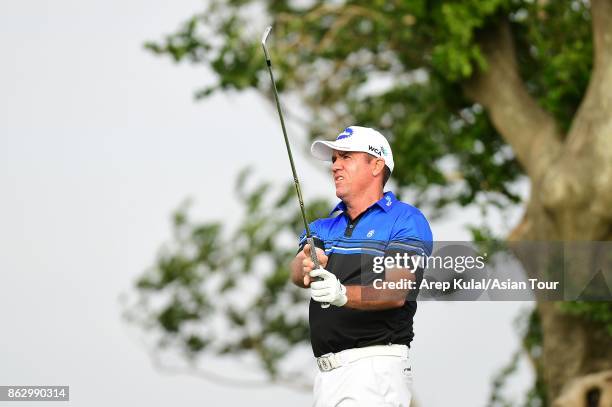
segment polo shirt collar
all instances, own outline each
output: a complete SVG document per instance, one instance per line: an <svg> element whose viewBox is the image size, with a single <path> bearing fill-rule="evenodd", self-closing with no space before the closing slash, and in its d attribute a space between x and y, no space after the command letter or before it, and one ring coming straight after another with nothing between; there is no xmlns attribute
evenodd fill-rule
<svg viewBox="0 0 612 407"><path fill-rule="evenodd" d="M393 204L397 199L391 190L384 193L383 197L372 205L370 207L377 205L386 212L388 212ZM330 215L338 211L346 212L347 208L343 201L341 201L331 210Z"/></svg>

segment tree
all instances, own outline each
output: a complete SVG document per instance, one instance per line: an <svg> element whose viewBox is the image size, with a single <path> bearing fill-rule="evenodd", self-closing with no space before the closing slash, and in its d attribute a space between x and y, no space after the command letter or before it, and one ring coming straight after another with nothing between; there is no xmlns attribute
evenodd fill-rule
<svg viewBox="0 0 612 407"><path fill-rule="evenodd" d="M178 30L161 41L146 44L151 52L208 67L216 74L217 82L197 92L199 99L218 91L257 90L270 99L270 88L259 43L262 20L274 19L274 42L271 48L280 92L298 98L308 114L304 121L310 135L333 134L345 123L376 127L389 136L397 162L393 177L401 190L413 197L415 203L438 213L452 204L471 205L477 203L505 208L516 204L524 205L524 217L509 235L508 240L612 241L612 16L612 0L521 0L292 2L285 0L212 0L205 11L192 17ZM612 368L612 308L609 303L560 303L539 301L529 327L541 334L538 352L533 352L541 398L555 399L571 378ZM278 332L295 332L288 343L300 343L303 326L291 326L278 314L272 319L259 318ZM286 285L283 262L276 258L275 285L259 300L268 302L277 292L292 292ZM514 183L527 178L532 189L525 203L513 190ZM166 331L179 332L183 322L200 319L199 312L181 314ZM270 349L260 343L246 342L219 351ZM261 356L271 374L280 355ZM243 236L257 236L262 225L248 223ZM216 264L203 253L193 264ZM246 245L240 255L246 261L254 255ZM207 345L194 339L193 351L202 350ZM156 270L168 268L162 256ZM198 230L192 230L194 242L201 238ZM267 240L263 247L272 249L275 244ZM140 288L150 288L143 277ZM250 270L253 264L243 264L243 270Z"/></svg>

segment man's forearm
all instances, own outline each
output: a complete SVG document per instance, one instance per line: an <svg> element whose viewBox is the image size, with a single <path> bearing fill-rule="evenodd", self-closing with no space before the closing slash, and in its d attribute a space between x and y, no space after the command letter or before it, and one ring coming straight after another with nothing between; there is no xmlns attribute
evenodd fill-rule
<svg viewBox="0 0 612 407"><path fill-rule="evenodd" d="M346 286L348 301L345 306L351 308L362 310L382 310L402 307L405 302L406 294L405 290L403 293L395 290L378 290L372 287L360 286Z"/></svg>
<svg viewBox="0 0 612 407"><path fill-rule="evenodd" d="M409 293L410 289L402 289L376 288L372 285L367 286L355 285L350 286L346 286L348 300L345 306L356 309L365 310L380 310L398 308L403 306ZM406 269L388 269L386 272L386 282L415 281L415 274Z"/></svg>

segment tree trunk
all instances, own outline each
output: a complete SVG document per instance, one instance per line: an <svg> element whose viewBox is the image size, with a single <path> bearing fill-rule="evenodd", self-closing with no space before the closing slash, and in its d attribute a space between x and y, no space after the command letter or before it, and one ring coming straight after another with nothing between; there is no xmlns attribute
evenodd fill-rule
<svg viewBox="0 0 612 407"><path fill-rule="evenodd" d="M531 180L531 194L522 220L509 236L509 240L536 241L612 241L612 0L592 0L594 52L594 67L588 89L566 136L559 134L554 120L528 93L518 73L510 24L503 22L492 32L482 33L480 44L488 64L486 71L475 74L464 86L464 93L474 101L484 106L497 130L513 148L515 155ZM612 339L602 326L562 312L558 303L550 301L538 301L537 310L540 316L543 336L542 370L550 402L558 397L563 387L572 379L588 374L612 368Z"/></svg>

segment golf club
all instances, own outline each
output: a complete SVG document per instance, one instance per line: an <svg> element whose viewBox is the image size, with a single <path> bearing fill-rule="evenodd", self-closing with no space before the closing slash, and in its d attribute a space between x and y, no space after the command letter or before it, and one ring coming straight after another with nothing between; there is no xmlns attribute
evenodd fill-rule
<svg viewBox="0 0 612 407"><path fill-rule="evenodd" d="M316 247L314 243L314 239L310 231L309 225L306 217L302 195L299 181L295 167L285 125L281 109L278 95L272 70L270 57L266 47L266 40L273 26L268 26L263 34L261 43L265 56L267 66L272 83L272 87L277 109L279 116L286 147L292 171L296 191L305 228L307 242L310 246L310 256L316 270L321 267L316 254ZM329 307L329 303L322 303L320 307L325 308Z"/></svg>

